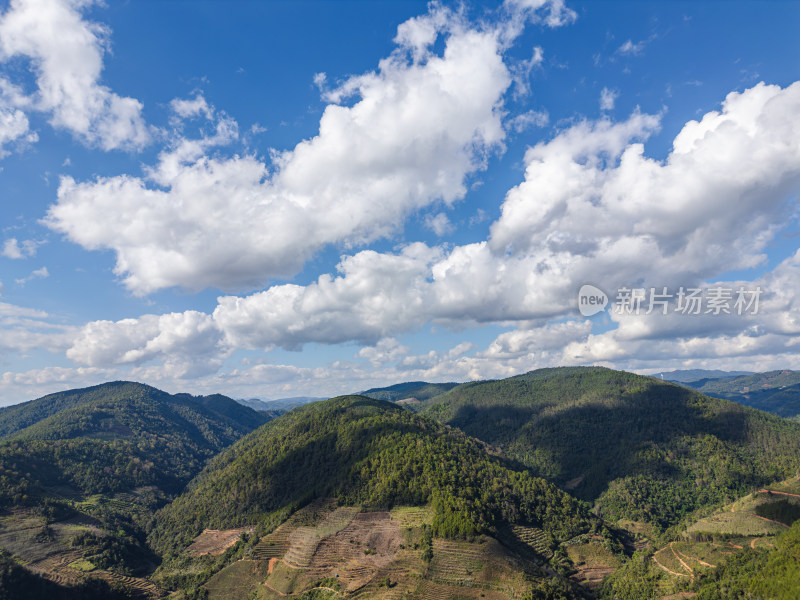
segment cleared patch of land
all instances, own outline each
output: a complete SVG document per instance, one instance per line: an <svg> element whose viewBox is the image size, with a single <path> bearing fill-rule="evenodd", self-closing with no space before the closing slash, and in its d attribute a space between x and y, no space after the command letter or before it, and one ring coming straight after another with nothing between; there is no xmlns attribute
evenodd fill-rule
<svg viewBox="0 0 800 600"><path fill-rule="evenodd" d="M432 511L424 507L397 507L388 512L361 512L357 507L340 507L331 502L321 502L300 510L270 534L261 539L247 559L238 561L219 572L204 585L210 600L235 600L252 597L261 600L299 598L313 589L318 597L366 600L441 600L463 598L510 600L521 596L526 588L521 560L493 538L482 537L472 542L434 539L430 562L423 560L423 527L432 521Z"/></svg>
<svg viewBox="0 0 800 600"><path fill-rule="evenodd" d="M566 549L569 557L573 564L576 572L572 577L575 581L592 589L598 587L604 578L614 572L621 564L618 558L606 549L596 540L588 543L567 545Z"/></svg>
<svg viewBox="0 0 800 600"><path fill-rule="evenodd" d="M221 530L217 530L207 529L194 539L193 543L187 548L187 552L199 556L208 554L213 555L217 555L221 554L238 540L242 534L252 532L253 528L237 528L239 529Z"/></svg>

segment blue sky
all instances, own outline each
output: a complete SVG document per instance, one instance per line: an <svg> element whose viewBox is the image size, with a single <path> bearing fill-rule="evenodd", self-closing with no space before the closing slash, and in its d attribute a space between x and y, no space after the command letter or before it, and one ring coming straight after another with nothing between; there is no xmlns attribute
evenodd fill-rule
<svg viewBox="0 0 800 600"><path fill-rule="evenodd" d="M459 381L506 376L549 365L597 364L649 373L676 368L768 369L800 367L800 263L797 212L800 183L800 2L669 2L518 0L490 3L241 1L97 2L82 0L0 0L0 403L9 404L58 390L120 378L143 381L170 391L218 392L245 397L325 396L408 380ZM668 310L623 311L615 302L622 287L668 293ZM725 310L678 311L678 290L699 288L707 302L713 287L730 291ZM608 294L608 309L588 318L578 311L578 289L588 282ZM759 305L737 315L737 291L758 294Z"/></svg>

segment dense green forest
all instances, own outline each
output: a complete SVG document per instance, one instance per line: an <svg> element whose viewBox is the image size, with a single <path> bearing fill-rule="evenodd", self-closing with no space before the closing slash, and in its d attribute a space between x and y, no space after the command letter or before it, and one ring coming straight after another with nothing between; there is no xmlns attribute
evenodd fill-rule
<svg viewBox="0 0 800 600"><path fill-rule="evenodd" d="M647 377L601 368L576 367L572 368L543 369L505 380L465 384L428 401L422 413L455 427L497 448L538 475L561 485L580 498L597 501L600 514L611 519L626 518L650 522L662 528L670 527L695 510L742 495L752 488L794 475L800 468L800 428L795 423L721 399L707 397L689 389Z"/></svg>
<svg viewBox="0 0 800 600"><path fill-rule="evenodd" d="M467 537L486 532L495 534L510 522L536 525L562 540L600 525L582 504L542 479L531 477L526 470L510 468L503 460L489 455L479 443L455 431L386 402L358 396L343 397L298 408L254 432L214 459L179 498L159 512L149 540L158 551L167 552L181 548L205 528L226 528L260 523L285 506L298 506L314 498L334 497L344 504L386 509L396 505L433 505L435 512L433 534L446 537Z"/></svg>

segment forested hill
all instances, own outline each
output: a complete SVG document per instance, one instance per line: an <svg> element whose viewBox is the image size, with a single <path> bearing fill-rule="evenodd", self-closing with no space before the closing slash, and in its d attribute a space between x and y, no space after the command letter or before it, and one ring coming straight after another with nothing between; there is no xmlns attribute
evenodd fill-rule
<svg viewBox="0 0 800 600"><path fill-rule="evenodd" d="M54 488L68 494L110 494L148 485L157 486L162 492L175 493L200 470L209 458L265 422L269 418L224 396L193 397L187 394L171 395L146 385L128 382L113 382L89 388L58 393L0 411L0 430L7 433L0 441L0 461L3 467L0 483L0 501L6 504L35 503L54 494Z"/></svg>
<svg viewBox="0 0 800 600"><path fill-rule="evenodd" d="M603 368L577 367L539 370L504 380L465 384L429 401L422 412L503 450L507 455L586 500L597 500L605 516L634 518L666 527L698 508L749 492L751 488L794 475L800 467L800 425L721 399L707 397L692 390L652 378Z"/></svg>
<svg viewBox="0 0 800 600"><path fill-rule="evenodd" d="M532 477L526 470L512 469L503 460L489 455L478 441L392 404L359 396L348 396L307 405L282 416L254 432L214 459L188 487L186 492L159 512L149 541L161 553L180 549L205 528L219 529L263 523L277 510L299 506L314 498L335 497L341 504L383 508L399 505L432 505L435 512L433 532L441 536L466 536L481 532L493 532L512 522L531 524L549 531L556 539L566 539L599 524L583 505L544 480Z"/></svg>

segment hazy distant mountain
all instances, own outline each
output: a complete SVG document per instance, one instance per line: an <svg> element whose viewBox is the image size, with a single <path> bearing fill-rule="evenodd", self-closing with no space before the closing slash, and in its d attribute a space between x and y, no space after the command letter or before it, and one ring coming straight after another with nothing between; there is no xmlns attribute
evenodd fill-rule
<svg viewBox="0 0 800 600"><path fill-rule="evenodd" d="M396 402L400 402L413 399L422 402L446 392L461 384L452 382L444 383L432 383L418 381L414 382L406 382L380 388L374 388L358 393L361 395L375 399ZM410 404L409 407L414 408Z"/></svg>
<svg viewBox="0 0 800 600"><path fill-rule="evenodd" d="M277 399L275 400L254 398L250 399L234 399L239 403L258 411L270 413L274 416L278 416L296 407L309 403L328 399L324 397L313 397L299 396Z"/></svg>
<svg viewBox="0 0 800 600"><path fill-rule="evenodd" d="M790 418L800 415L800 371L781 370L730 378L704 379L685 383L685 384L707 395L731 400L749 406L785 417Z"/></svg>
<svg viewBox="0 0 800 600"><path fill-rule="evenodd" d="M666 371L652 375L667 381L679 382L683 383L697 381L703 379L714 379L731 377L735 377L754 374L750 371L732 371L714 370L693 369L689 370L680 370Z"/></svg>

